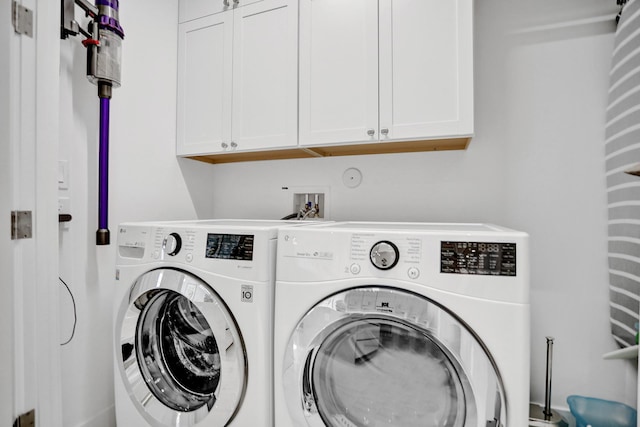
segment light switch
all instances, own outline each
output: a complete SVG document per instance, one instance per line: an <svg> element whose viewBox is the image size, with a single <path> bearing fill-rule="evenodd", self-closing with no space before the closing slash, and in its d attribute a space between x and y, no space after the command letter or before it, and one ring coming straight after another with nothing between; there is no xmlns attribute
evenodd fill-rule
<svg viewBox="0 0 640 427"><path fill-rule="evenodd" d="M58 188L65 190L69 188L69 179L68 160L58 160Z"/></svg>

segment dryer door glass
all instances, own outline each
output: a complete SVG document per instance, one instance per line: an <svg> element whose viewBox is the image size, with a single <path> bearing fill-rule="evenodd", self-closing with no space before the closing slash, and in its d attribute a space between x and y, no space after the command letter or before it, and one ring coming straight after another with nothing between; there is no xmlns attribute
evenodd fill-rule
<svg viewBox="0 0 640 427"><path fill-rule="evenodd" d="M313 307L299 322L290 338L283 363L283 380L286 401L292 416L300 425L336 427L363 427L377 425L388 425L408 427L504 426L506 418L506 402L503 385L497 366L481 340L463 321L444 307L421 295L393 288L378 286L365 286L344 291L330 296Z"/></svg>
<svg viewBox="0 0 640 427"><path fill-rule="evenodd" d="M118 362L125 386L137 409L153 425L184 427L194 426L206 418L216 425L225 425L232 420L242 400L246 386L246 352L236 323L224 302L212 288L195 276L174 269L158 269L146 273L137 280L118 314L116 330L122 357Z"/></svg>
<svg viewBox="0 0 640 427"><path fill-rule="evenodd" d="M327 426L353 425L364 426L381 424L408 427L455 427L464 425L465 415L465 393L460 374L464 375L457 361L431 336L406 324L392 319L371 317L365 320L354 320L337 329L324 340L317 352L311 376L319 412Z"/></svg>

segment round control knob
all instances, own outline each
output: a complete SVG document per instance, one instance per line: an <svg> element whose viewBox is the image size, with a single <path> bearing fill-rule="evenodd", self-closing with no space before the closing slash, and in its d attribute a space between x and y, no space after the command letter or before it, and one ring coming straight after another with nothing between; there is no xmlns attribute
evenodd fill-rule
<svg viewBox="0 0 640 427"><path fill-rule="evenodd" d="M163 244L163 249L166 254L170 256L174 256L178 254L181 248L182 244L182 240L179 234L175 233L172 233L165 237Z"/></svg>
<svg viewBox="0 0 640 427"><path fill-rule="evenodd" d="M377 268L383 270L387 270L393 268L397 264L399 257L399 252L397 247L392 242L386 241L380 241L373 246L370 252L370 258L373 265Z"/></svg>
<svg viewBox="0 0 640 427"><path fill-rule="evenodd" d="M408 269L407 273L409 278L413 279L417 279L420 275L420 273L419 269L415 267L412 267Z"/></svg>
<svg viewBox="0 0 640 427"><path fill-rule="evenodd" d="M350 267L350 272L355 275L360 273L361 269L360 265L356 263L352 263Z"/></svg>

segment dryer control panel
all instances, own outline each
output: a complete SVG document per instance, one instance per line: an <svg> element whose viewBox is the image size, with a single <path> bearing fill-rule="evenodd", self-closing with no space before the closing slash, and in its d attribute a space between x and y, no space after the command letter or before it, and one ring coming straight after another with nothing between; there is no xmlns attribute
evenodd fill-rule
<svg viewBox="0 0 640 427"><path fill-rule="evenodd" d="M516 276L516 243L476 242L442 241L440 253L441 257L441 264L440 269L441 273L462 274L491 275L504 276Z"/></svg>
<svg viewBox="0 0 640 427"><path fill-rule="evenodd" d="M254 235L225 234L215 233L207 233L207 239L205 257L208 258L221 259L240 260L251 261L253 258L254 244Z"/></svg>

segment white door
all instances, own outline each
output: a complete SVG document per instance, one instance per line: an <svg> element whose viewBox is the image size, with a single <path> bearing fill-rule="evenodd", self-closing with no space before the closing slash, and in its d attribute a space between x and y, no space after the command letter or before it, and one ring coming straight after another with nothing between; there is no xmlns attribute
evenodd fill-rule
<svg viewBox="0 0 640 427"><path fill-rule="evenodd" d="M12 105L14 101L10 96L12 84L11 75L11 68L16 60L14 50L16 36L9 24L11 9L6 4L0 8L0 52L4 52L4 59L0 68L0 217L7 223L12 211L12 188L13 182L11 170L11 141ZM12 344L14 331L13 308L13 254L10 228L6 227L0 227L0 270L5 278L2 288L2 298L0 298L0 342ZM12 425L15 414L14 409L14 362L13 345L1 345L0 350L0 425L7 426Z"/></svg>
<svg viewBox="0 0 640 427"><path fill-rule="evenodd" d="M300 145L319 145L337 143L378 141L378 1L366 0L300 0Z"/></svg>
<svg viewBox="0 0 640 427"><path fill-rule="evenodd" d="M380 127L390 139L434 138L452 136L467 136L473 134L473 66L472 49L473 37L472 14L472 0L380 0Z"/></svg>
<svg viewBox="0 0 640 427"><path fill-rule="evenodd" d="M11 425L16 416L36 408L36 426L61 426L60 378L57 292L58 288L57 263L58 228L57 221L57 184L59 39L60 5L32 0L22 0L17 3L33 12L33 37L16 34L11 24L11 2L5 2L0 8L0 46L5 59L0 70L0 166L2 177L0 181L0 202L3 227L0 227L0 270L4 276L0 312L0 338L5 345L0 346L0 425ZM11 211L30 211L32 215L32 237L12 240L8 226Z"/></svg>
<svg viewBox="0 0 640 427"><path fill-rule="evenodd" d="M177 147L177 155L201 154L220 152L231 143L232 85L232 65L233 11L230 10L184 23L179 25L178 48Z"/></svg>
<svg viewBox="0 0 640 427"><path fill-rule="evenodd" d="M297 0L265 0L234 9L233 107L232 128L233 139L230 145L232 150L249 150L295 146L297 142L297 105L298 11Z"/></svg>

